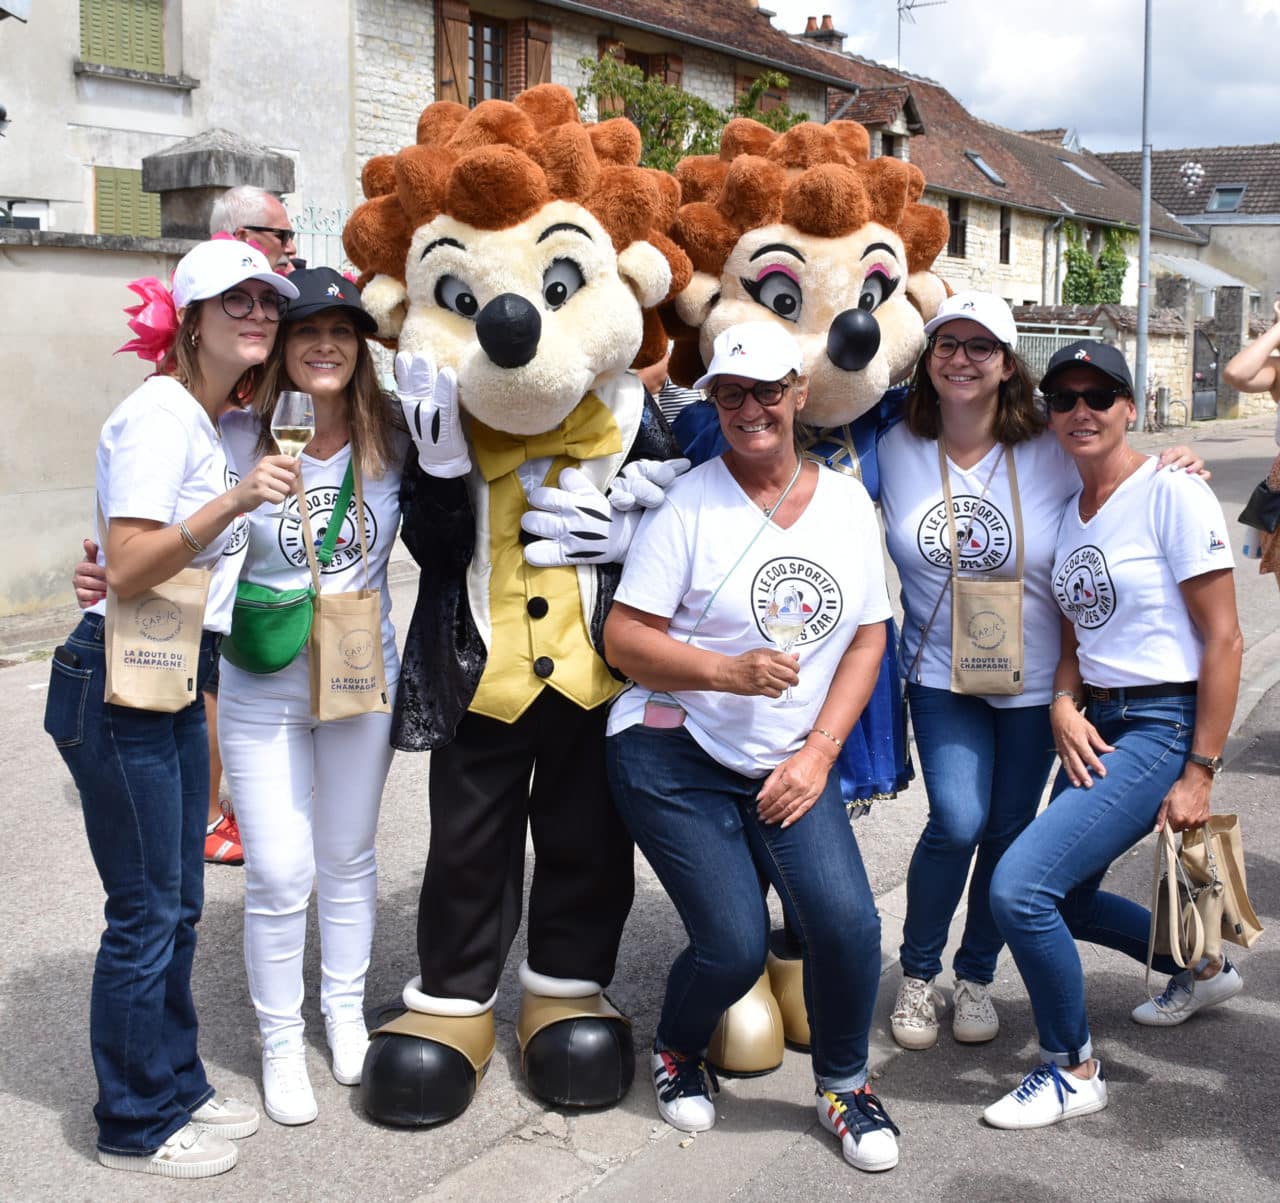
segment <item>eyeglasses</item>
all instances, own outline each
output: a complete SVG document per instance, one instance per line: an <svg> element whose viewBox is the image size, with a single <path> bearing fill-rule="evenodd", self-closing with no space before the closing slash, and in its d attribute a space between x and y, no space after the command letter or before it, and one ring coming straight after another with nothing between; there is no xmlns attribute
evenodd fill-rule
<svg viewBox="0 0 1280 1203"><path fill-rule="evenodd" d="M1063 414L1071 412L1076 406L1079 400L1083 400L1091 411L1104 412L1110 409L1120 397L1128 395L1123 389L1096 387L1081 390L1067 389L1057 389L1044 394L1047 405L1052 412Z"/></svg>
<svg viewBox="0 0 1280 1203"><path fill-rule="evenodd" d="M963 348L970 363L983 363L1003 346L999 341L981 336L963 340L947 335L934 336L930 343L931 352L939 359L951 359L957 350Z"/></svg>
<svg viewBox="0 0 1280 1203"><path fill-rule="evenodd" d="M722 409L729 411L735 411L741 408L747 396L752 396L761 407L774 407L781 401L789 385L781 382L757 382L747 388L734 384L721 384L707 395Z"/></svg>
<svg viewBox="0 0 1280 1203"><path fill-rule="evenodd" d="M296 235L294 230L287 228L281 228L252 225L248 225L242 228L261 233L268 233L273 235L280 241L282 245L286 245L294 241Z"/></svg>
<svg viewBox="0 0 1280 1203"><path fill-rule="evenodd" d="M268 291L256 298L246 291L234 288L221 294L219 299L224 313L231 318L240 319L248 318L253 313L255 302L261 307L264 318L269 322L279 322L287 309L287 300L274 290Z"/></svg>

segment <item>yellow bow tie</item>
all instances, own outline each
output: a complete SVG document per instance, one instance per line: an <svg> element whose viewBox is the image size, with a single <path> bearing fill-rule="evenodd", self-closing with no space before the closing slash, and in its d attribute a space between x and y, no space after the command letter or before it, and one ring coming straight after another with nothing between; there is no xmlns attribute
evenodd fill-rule
<svg viewBox="0 0 1280 1203"><path fill-rule="evenodd" d="M488 483L514 471L525 461L545 457L567 456L580 462L622 451L621 435L611 412L593 392L589 392L561 424L550 431L530 436L515 435L493 429L477 421L472 424L471 440L477 466Z"/></svg>

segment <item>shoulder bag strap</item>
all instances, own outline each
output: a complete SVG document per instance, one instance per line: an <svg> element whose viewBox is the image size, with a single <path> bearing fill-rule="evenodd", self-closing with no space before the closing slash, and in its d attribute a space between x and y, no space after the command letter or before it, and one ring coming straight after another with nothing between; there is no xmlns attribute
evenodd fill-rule
<svg viewBox="0 0 1280 1203"><path fill-rule="evenodd" d="M317 555L320 564L327 566L331 563L339 534L352 493L353 481L354 447L352 459L349 463L332 512L337 521L331 520L328 530Z"/></svg>
<svg viewBox="0 0 1280 1203"><path fill-rule="evenodd" d="M366 591L371 588L369 568L367 554L367 542L362 483L362 475L356 464L356 448L353 441L352 446L352 458L348 468L348 479L354 479L354 486L357 503L357 520Z"/></svg>

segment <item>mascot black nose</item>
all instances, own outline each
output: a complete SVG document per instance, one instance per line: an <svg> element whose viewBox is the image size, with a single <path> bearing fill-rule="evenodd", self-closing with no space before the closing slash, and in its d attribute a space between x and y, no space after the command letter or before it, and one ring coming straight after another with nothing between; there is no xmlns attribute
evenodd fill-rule
<svg viewBox="0 0 1280 1203"><path fill-rule="evenodd" d="M855 308L840 313L834 320L829 329L827 341L827 353L830 360L838 367L846 371L860 371L868 365L878 352L881 339L880 327L872 314L866 310Z"/></svg>
<svg viewBox="0 0 1280 1203"><path fill-rule="evenodd" d="M517 294L502 294L489 301L479 313L476 324L477 339L489 358L500 367L511 369L521 367L530 362L536 354L541 332L541 319L537 310L529 301Z"/></svg>

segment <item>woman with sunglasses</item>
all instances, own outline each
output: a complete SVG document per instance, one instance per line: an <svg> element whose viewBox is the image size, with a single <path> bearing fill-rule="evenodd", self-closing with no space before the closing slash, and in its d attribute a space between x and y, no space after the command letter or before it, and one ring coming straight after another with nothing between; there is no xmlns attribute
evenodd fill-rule
<svg viewBox="0 0 1280 1203"><path fill-rule="evenodd" d="M933 987L953 916L969 881L964 931L954 960L953 1037L964 1044L990 1041L1000 1026L989 992L1002 942L990 910L989 881L1002 854L1035 813L1055 756L1048 710L1058 652L1058 616L1050 585L1055 532L1078 479L1069 459L1046 430L1028 369L1016 353L1017 330L1008 304L990 293L960 292L947 299L924 328L930 339L907 396L904 419L878 442L882 508L889 552L900 574L904 612L901 655L916 744L929 803L929 819L910 860L901 962L903 976L891 1018L892 1035L904 1049L925 1050L937 1042L942 995ZM1022 648L1019 693L962 694L953 687L952 542L942 464L948 475L959 575L974 580L1014 578L1022 560ZM1177 447L1164 457L1180 463L1189 458Z"/></svg>
<svg viewBox="0 0 1280 1203"><path fill-rule="evenodd" d="M263 1044L262 1070L265 1110L280 1125L304 1124L316 1119L318 1108L307 1070L302 1011L304 950L310 895L316 889L320 942L320 1003L334 1078L343 1085L358 1084L368 1041L363 1004L377 908L375 839L381 796L391 760L390 713L370 713L322 723L312 716L307 648L278 672L261 674L238 667L233 643L224 648L219 709L219 736L245 854L245 957L249 986ZM382 591L381 643L388 690L394 691L400 670L385 575L400 519L399 470L409 443L398 408L379 387L367 338L377 330L353 283L330 268L301 269L288 278L299 290L250 408L224 415L222 427L231 468L246 475L271 452L270 417L281 389L306 391L313 399L316 432L299 457L311 530L318 550L337 523L331 559L320 558L321 590L327 594L366 587L354 473L360 474L369 587ZM277 506L250 515L243 580L285 592L312 584L297 495L289 498L285 517Z"/></svg>
<svg viewBox="0 0 1280 1203"><path fill-rule="evenodd" d="M685 1132L708 1130L716 1120L705 1048L722 1013L761 977L770 923L759 880L768 878L804 944L804 981L820 1121L840 1139L846 1161L863 1171L887 1170L898 1163L897 1130L867 1085L868 1036L879 978L879 919L833 769L837 753L875 686L889 610L873 507L861 483L801 458L793 429L808 389L797 344L777 323L755 321L728 328L716 337L710 370L698 383L714 399L728 450L675 481L662 506L646 513L630 549L604 634L610 662L637 683L613 704L605 751L611 788L623 820L676 905L690 942L671 968L650 1064L659 1114Z"/></svg>
<svg viewBox="0 0 1280 1203"><path fill-rule="evenodd" d="M1061 656L1054 675L1051 720L1062 765L1050 804L1020 835L1001 859L991 885L992 910L1026 984L1039 1030L1040 1062L1015 1090L986 1109L984 1119L997 1128L1032 1128L1099 1111L1108 1104L1102 1065L1093 1055L1076 939L1105 945L1145 962L1151 916L1143 906L1099 889L1109 865L1154 828L1182 831L1203 826L1237 698L1243 643L1237 619L1232 563L1221 506L1203 481L1158 470L1157 462L1128 446L1125 429L1137 417L1129 368L1117 349L1087 339L1055 354L1040 385L1050 408L1052 431L1080 476L1058 533L1050 583L1062 620ZM1178 973L1170 957L1156 957L1156 968L1175 973L1163 995L1134 1009L1134 1021L1169 1027L1240 992L1242 979L1224 956Z"/></svg>
<svg viewBox="0 0 1280 1203"><path fill-rule="evenodd" d="M227 631L244 543L244 514L288 496L296 474L288 457L266 456L238 481L229 476L216 420L229 398L248 395L251 378L271 352L281 311L297 291L253 249L230 239L201 243L178 262L171 293L156 281L139 282L153 326L138 311L132 326L142 337L128 345L160 366L106 421L98 444L95 476L98 511L108 522L98 535L107 582L122 603L190 566L213 570L203 622L196 701L172 714L105 703L105 599L91 606L53 659L45 722L80 792L89 844L106 894L105 925L95 965L90 1005L90 1040L97 1081L98 1160L107 1167L185 1178L207 1177L233 1168L237 1155L231 1140L256 1132L259 1114L249 1105L215 1095L199 1056L191 974L203 898L204 838L209 769L205 713L199 694L211 670L220 637Z"/></svg>

